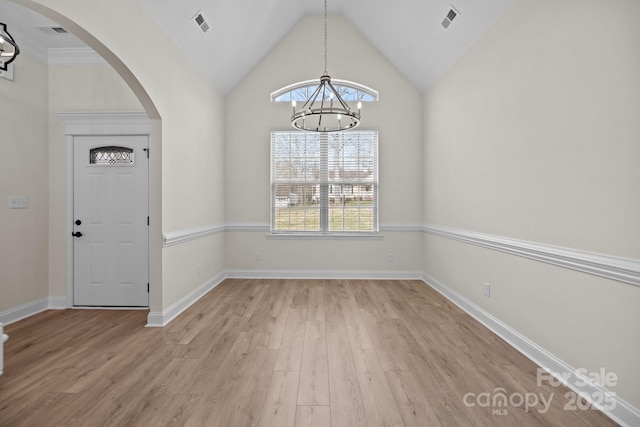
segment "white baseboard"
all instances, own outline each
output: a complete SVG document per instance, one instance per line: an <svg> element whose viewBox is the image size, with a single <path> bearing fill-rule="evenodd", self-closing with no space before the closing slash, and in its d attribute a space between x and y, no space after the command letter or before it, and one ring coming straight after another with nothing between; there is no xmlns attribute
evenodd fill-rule
<svg viewBox="0 0 640 427"><path fill-rule="evenodd" d="M70 306L68 302L68 298L65 296L52 296L50 297L49 298L49 309L63 309L70 308Z"/></svg>
<svg viewBox="0 0 640 427"><path fill-rule="evenodd" d="M223 281L226 278L224 273L221 273L194 290L165 310L161 312L149 312L146 327L164 327L184 311Z"/></svg>
<svg viewBox="0 0 640 427"><path fill-rule="evenodd" d="M623 426L640 426L640 410L630 404L604 388L590 381L575 368L569 365L493 316L452 289L425 273L423 277L423 281L504 340L513 347L549 373L560 373L567 376L559 379L571 389L582 396L606 396L612 400L614 404L608 405L612 409L595 406L617 423Z"/></svg>
<svg viewBox="0 0 640 427"><path fill-rule="evenodd" d="M27 303L27 304L0 312L0 323L7 325L29 317L49 309L63 309L67 308L66 301L66 297L46 297L41 299Z"/></svg>
<svg viewBox="0 0 640 427"><path fill-rule="evenodd" d="M350 279L355 280L359 279L368 280L422 280L422 272L400 271L332 271L320 270L316 271L304 270L228 270L224 273L226 278L239 278L248 279L252 278L261 279Z"/></svg>

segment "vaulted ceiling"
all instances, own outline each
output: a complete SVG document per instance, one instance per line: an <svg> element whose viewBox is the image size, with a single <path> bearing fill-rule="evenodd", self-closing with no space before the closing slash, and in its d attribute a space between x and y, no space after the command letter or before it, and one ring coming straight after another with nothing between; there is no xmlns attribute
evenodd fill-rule
<svg viewBox="0 0 640 427"><path fill-rule="evenodd" d="M267 53L307 14L323 14L324 0L137 0L169 35L185 54L223 93L228 94ZM424 91L462 55L506 8L513 0L350 0L328 0L329 14L341 14L390 60L419 91ZM61 35L41 27L56 26L52 21L5 0L0 0L0 20L30 40L30 44L39 44L45 48L78 47L83 45L71 35ZM452 8L458 13L446 30L441 23ZM193 19L200 12L209 28L205 33ZM323 37L322 28L309 28L309 37Z"/></svg>

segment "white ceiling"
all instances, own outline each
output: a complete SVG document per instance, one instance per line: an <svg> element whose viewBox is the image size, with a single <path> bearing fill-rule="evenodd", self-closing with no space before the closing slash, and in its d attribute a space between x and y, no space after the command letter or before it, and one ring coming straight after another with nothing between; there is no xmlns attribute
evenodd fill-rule
<svg viewBox="0 0 640 427"><path fill-rule="evenodd" d="M17 42L20 47L23 43L28 46L25 50L30 50L34 48L40 49L57 48L64 48L87 47L84 43L71 34L59 34L49 30L52 27L58 27L59 25L47 18L22 6L18 5L7 0L0 0L0 21L6 24L10 33Z"/></svg>
<svg viewBox="0 0 640 427"><path fill-rule="evenodd" d="M186 55L223 93L228 94L273 47L307 14L323 14L323 0L137 0L170 36ZM342 14L407 77L419 91L424 91L459 58L506 8L513 0L328 0L329 14ZM74 36L44 32L40 27L55 26L54 22L7 0L0 0L0 22L5 22L20 46L23 37L28 45L38 45L43 49L87 47ZM440 24L452 5L460 12L446 31ZM211 29L204 34L192 19L200 10ZM310 37L323 37L322 28L309 30Z"/></svg>

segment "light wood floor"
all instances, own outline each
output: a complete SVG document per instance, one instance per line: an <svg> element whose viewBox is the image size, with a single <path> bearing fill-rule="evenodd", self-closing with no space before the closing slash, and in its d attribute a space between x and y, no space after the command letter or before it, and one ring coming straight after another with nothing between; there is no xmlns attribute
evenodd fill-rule
<svg viewBox="0 0 640 427"><path fill-rule="evenodd" d="M5 374L0 379L0 426L130 426L196 425L235 426L316 426L320 427L395 426L601 426L616 425L597 410L565 410L567 388L536 385L536 366L421 281L226 280L165 328L144 328L147 311L105 311L83 310L48 311L5 327L10 338L5 347ZM501 387L507 396L541 395L552 402L549 410L541 414L543 404L529 409L513 406L493 407L465 405L477 403L480 393L497 393Z"/></svg>

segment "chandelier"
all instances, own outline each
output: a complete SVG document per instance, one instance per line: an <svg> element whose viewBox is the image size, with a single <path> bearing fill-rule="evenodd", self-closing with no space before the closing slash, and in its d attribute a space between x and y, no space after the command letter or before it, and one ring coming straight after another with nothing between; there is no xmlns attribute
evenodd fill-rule
<svg viewBox="0 0 640 427"><path fill-rule="evenodd" d="M357 112L352 109L342 98L331 82L331 78L327 71L327 0L324 0L324 73L320 78L319 85L298 111L296 111L297 102L292 100L293 114L290 122L295 129L318 132L333 132L347 130L357 127L360 123L361 101L357 106Z"/></svg>
<svg viewBox="0 0 640 427"><path fill-rule="evenodd" d="M8 32L5 24L0 22L0 70L6 71L8 70L8 66L16 57L20 52L20 50L13 38Z"/></svg>

